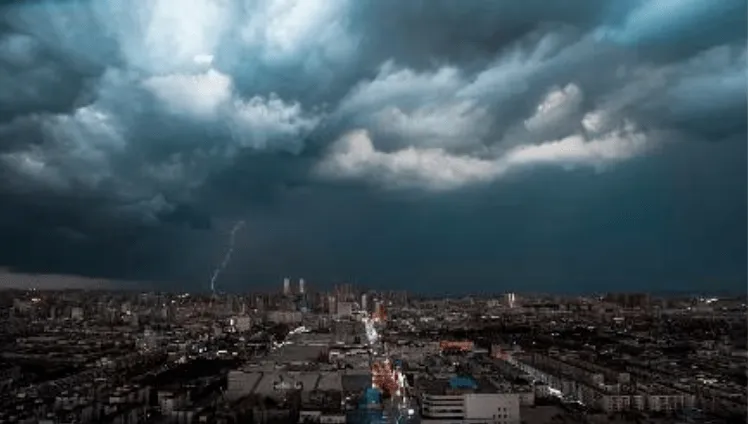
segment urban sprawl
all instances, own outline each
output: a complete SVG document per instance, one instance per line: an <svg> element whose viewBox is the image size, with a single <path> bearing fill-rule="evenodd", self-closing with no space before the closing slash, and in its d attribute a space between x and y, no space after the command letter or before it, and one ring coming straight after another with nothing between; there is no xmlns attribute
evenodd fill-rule
<svg viewBox="0 0 748 424"><path fill-rule="evenodd" d="M237 295L64 290L60 291L12 290L0 291L0 312L3 322L0 368L0 423L224 423L489 423L493 424L618 423L746 423L746 297L658 296L630 293L570 297L506 293L494 296L423 298L400 291L375 291L344 284L323 292L299 280L284 279L274 292Z"/></svg>

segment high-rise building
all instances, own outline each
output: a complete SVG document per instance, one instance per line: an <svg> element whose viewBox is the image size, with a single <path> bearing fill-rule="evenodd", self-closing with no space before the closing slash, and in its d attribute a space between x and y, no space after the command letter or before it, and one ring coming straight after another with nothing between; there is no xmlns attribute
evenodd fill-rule
<svg viewBox="0 0 748 424"><path fill-rule="evenodd" d="M360 308L363 311L368 312L368 301L367 294L365 293L361 295Z"/></svg>
<svg viewBox="0 0 748 424"><path fill-rule="evenodd" d="M509 308L514 308L516 304L516 295L513 293L508 293L504 294L505 306Z"/></svg>
<svg viewBox="0 0 748 424"><path fill-rule="evenodd" d="M335 293L337 298L342 301L355 301L353 285L349 284L343 284L335 287Z"/></svg>
<svg viewBox="0 0 748 424"><path fill-rule="evenodd" d="M265 311L266 307L266 298L263 296L259 296L259 295L254 297L254 301L251 306L252 306L259 311Z"/></svg>
<svg viewBox="0 0 748 424"><path fill-rule="evenodd" d="M287 296L290 295L290 288L291 290L290 283L290 279L288 278L284 278L283 283L283 295Z"/></svg>
<svg viewBox="0 0 748 424"><path fill-rule="evenodd" d="M375 304L374 312L373 317L375 321L382 322L386 321L386 313L384 305L385 304L381 301L376 301Z"/></svg>
<svg viewBox="0 0 748 424"><path fill-rule="evenodd" d="M328 313L331 315L335 315L337 312L337 300L336 296L329 296L328 299Z"/></svg>
<svg viewBox="0 0 748 424"><path fill-rule="evenodd" d="M299 278L299 294L305 294L305 281L302 277L300 280Z"/></svg>

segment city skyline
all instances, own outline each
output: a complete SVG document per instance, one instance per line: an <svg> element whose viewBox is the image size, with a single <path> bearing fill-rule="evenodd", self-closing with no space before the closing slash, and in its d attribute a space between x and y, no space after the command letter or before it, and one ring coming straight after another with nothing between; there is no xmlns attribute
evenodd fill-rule
<svg viewBox="0 0 748 424"><path fill-rule="evenodd" d="M505 289L470 291L457 289L453 290L413 290L383 285L357 285L342 281L318 282L310 286L304 278L293 281L287 277L246 288L231 287L214 291L207 287L185 290L185 288L158 281L136 281L99 279L72 275L34 274L11 273L0 269L0 291L35 292L55 291L84 292L112 292L136 294L159 293L172 295L185 294L200 296L217 296L278 295L296 297L301 295L333 293L341 287L348 287L365 295L373 293L402 293L422 299L461 299L468 298L483 299L499 296L511 295L516 296L547 296L561 298L590 298L603 297L610 294L644 294L660 298L672 298L691 297L708 298L712 296L720 298L741 298L746 296L745 290L701 289L689 289L641 290L630 288L607 290L575 291L559 291L517 290ZM300 291L299 281L304 281L304 290ZM287 292L285 288L285 280L290 282Z"/></svg>
<svg viewBox="0 0 748 424"><path fill-rule="evenodd" d="M377 289L401 288L416 293L489 293L512 292L593 293L629 291L744 292L748 281L746 150L746 2L727 0L712 4L684 1L642 2L599 1L549 5L547 1L503 2L387 2L340 0L269 2L193 0L186 8L173 1L159 0L125 10L114 1L57 1L7 2L0 7L0 86L11 88L0 93L0 264L7 282L35 274L62 275L69 281L149 282L154 290L247 292L278 287L287 275L294 287L302 277L310 289L351 282Z"/></svg>
<svg viewBox="0 0 748 424"><path fill-rule="evenodd" d="M659 298L645 294L612 293L606 296L570 297L517 295L457 299L412 297L402 292L368 292L359 298L362 289L346 283L327 293L294 294L282 283L273 294L216 296L112 291L0 291L0 314L8 325L2 326L4 361L0 366L4 395L0 397L0 418L15 423L36 421L93 423L108 422L162 423L166 422L339 423L404 422L473 423L477 421L501 424L607 423L611 424L705 422L722 424L745 423L746 299L742 298Z"/></svg>

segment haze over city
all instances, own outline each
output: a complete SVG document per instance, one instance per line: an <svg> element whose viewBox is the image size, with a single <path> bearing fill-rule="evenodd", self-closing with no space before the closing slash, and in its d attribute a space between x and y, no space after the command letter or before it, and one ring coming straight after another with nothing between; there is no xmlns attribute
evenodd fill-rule
<svg viewBox="0 0 748 424"><path fill-rule="evenodd" d="M276 287L284 276L303 277L320 288L343 282L424 292L542 291L568 293L622 290L744 292L746 285L746 2L738 0L702 1L392 1L330 0L310 1L132 1L3 1L0 16L0 264L8 270L3 279L25 282L23 275L48 274L116 281L149 282L150 289L209 290L213 273L226 256L231 230L240 221L246 225L235 233L232 257L215 282L221 290L236 291Z"/></svg>

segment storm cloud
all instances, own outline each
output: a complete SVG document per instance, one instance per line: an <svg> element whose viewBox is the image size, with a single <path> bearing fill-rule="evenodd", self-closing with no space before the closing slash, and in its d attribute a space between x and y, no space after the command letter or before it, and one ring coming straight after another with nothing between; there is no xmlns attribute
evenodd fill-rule
<svg viewBox="0 0 748 424"><path fill-rule="evenodd" d="M745 284L746 3L740 0L684 1L457 2L451 1L258 0L50 1L4 2L0 11L0 265L18 271L157 281L165 287L186 282L204 289L234 221L246 220L248 230L238 235L234 260L218 284L241 289L271 284L285 275L303 276L319 285L355 280L377 286L437 287L441 290L496 290L529 287L551 290L609 289L620 283L668 288L739 287Z"/></svg>

